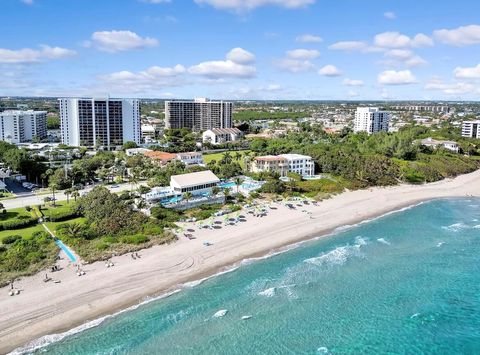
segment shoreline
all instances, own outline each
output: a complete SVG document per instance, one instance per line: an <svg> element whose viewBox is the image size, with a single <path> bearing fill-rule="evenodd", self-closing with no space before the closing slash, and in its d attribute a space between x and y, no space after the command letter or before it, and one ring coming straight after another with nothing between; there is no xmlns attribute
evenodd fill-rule
<svg viewBox="0 0 480 355"><path fill-rule="evenodd" d="M182 239L168 246L158 246L143 250L141 260L131 260L128 255L114 257L115 267L107 270L101 261L85 266L86 276L78 278L74 273L74 268L64 261L63 270L59 273L62 284L45 284L41 281L43 273L24 278L19 282L24 290L20 296L8 297L6 287L0 289L0 353L11 351L45 335L64 333L90 322L96 322L157 299L166 297L173 292L194 286L214 276L235 270L246 260L270 257L288 251L305 242L331 236L341 227L353 228L358 225L419 204L426 201L442 198L480 196L480 170L456 178L423 185L406 185L345 192L315 206L301 207L312 213L313 219L307 219L306 214L297 210L291 211L281 205L270 211L267 217L259 218L248 216L248 221L237 226L230 226L217 230L202 230L194 232L197 239L191 241ZM201 244L206 239L213 241L213 246L206 248Z"/></svg>

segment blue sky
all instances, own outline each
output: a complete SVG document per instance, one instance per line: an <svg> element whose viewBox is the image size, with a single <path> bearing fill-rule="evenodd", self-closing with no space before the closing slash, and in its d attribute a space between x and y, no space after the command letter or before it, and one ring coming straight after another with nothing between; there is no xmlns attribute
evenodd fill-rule
<svg viewBox="0 0 480 355"><path fill-rule="evenodd" d="M202 97L233 99L344 99L361 100L392 99L479 100L480 93L480 2L472 0L445 1L429 0L98 0L0 0L0 95L15 96L84 96L109 94L116 97L185 98Z"/></svg>

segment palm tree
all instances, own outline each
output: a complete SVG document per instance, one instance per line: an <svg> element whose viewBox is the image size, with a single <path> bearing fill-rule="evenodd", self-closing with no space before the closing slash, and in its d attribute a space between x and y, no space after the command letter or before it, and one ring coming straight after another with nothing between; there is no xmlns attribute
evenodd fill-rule
<svg viewBox="0 0 480 355"><path fill-rule="evenodd" d="M219 194L221 189L217 186L213 186L215 187L212 187L212 195L215 196Z"/></svg>
<svg viewBox="0 0 480 355"><path fill-rule="evenodd" d="M193 197L193 196L191 192L185 192L183 195L183 197L186 201L188 205L189 200Z"/></svg>
<svg viewBox="0 0 480 355"><path fill-rule="evenodd" d="M236 152L234 155L234 159L237 161L238 161L242 158L242 154L240 152Z"/></svg>
<svg viewBox="0 0 480 355"><path fill-rule="evenodd" d="M52 196L53 204L54 208L56 206L55 193L55 192L57 188L57 184L55 183L51 183L49 186L52 192Z"/></svg>
<svg viewBox="0 0 480 355"><path fill-rule="evenodd" d="M236 177L234 180L236 187L236 192L238 195L239 191L239 189L240 185L244 182L243 181L240 177Z"/></svg>
<svg viewBox="0 0 480 355"><path fill-rule="evenodd" d="M67 204L69 204L69 198L71 195L73 191L70 187L69 189L66 189L65 192L64 192L67 199Z"/></svg>
<svg viewBox="0 0 480 355"><path fill-rule="evenodd" d="M225 201L229 199L228 198L230 195L230 188L225 188L223 191L225 197Z"/></svg>
<svg viewBox="0 0 480 355"><path fill-rule="evenodd" d="M80 223L72 222L74 223L69 223L67 228L66 228L64 232L68 238L76 238L80 236L82 236L81 235L83 228L81 224Z"/></svg>
<svg viewBox="0 0 480 355"><path fill-rule="evenodd" d="M71 195L74 199L75 203L77 200L77 199L80 195L79 191L75 189L75 190L72 191Z"/></svg>
<svg viewBox="0 0 480 355"><path fill-rule="evenodd" d="M220 163L223 164L228 164L232 163L232 158L231 153L227 151L227 152L224 153L221 159Z"/></svg>

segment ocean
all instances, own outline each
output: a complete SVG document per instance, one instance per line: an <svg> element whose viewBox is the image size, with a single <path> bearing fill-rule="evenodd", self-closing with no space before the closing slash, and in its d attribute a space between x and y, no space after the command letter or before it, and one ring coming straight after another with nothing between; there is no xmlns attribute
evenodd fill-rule
<svg viewBox="0 0 480 355"><path fill-rule="evenodd" d="M181 291L103 320L100 324L77 333L46 338L36 344L49 344L37 349L34 353L63 354L292 354L398 354L480 354L480 199L466 199L448 199L431 201L346 229L341 229L332 235L303 243L285 252L259 260L244 261L236 270L184 287Z"/></svg>

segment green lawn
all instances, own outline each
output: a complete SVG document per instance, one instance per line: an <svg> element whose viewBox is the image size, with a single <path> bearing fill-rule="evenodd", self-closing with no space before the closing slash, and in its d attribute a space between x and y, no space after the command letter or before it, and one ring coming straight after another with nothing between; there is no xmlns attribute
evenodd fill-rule
<svg viewBox="0 0 480 355"><path fill-rule="evenodd" d="M237 161L241 166L243 170L245 168L245 164L243 158L243 156L247 153L251 151L249 150L245 150L241 151L229 151L234 161ZM223 153L217 153L207 154L203 155L203 159L205 164L207 164L213 160L217 161L217 162L221 160L223 156L226 152L221 152ZM242 159L238 160L239 161L235 160L235 157L236 153L240 153L242 155Z"/></svg>
<svg viewBox="0 0 480 355"><path fill-rule="evenodd" d="M1 222L6 221L10 219L24 219L29 218L31 217L31 213L25 210L26 209L22 207L20 208L10 209L5 212L7 213L0 213L0 220Z"/></svg>

